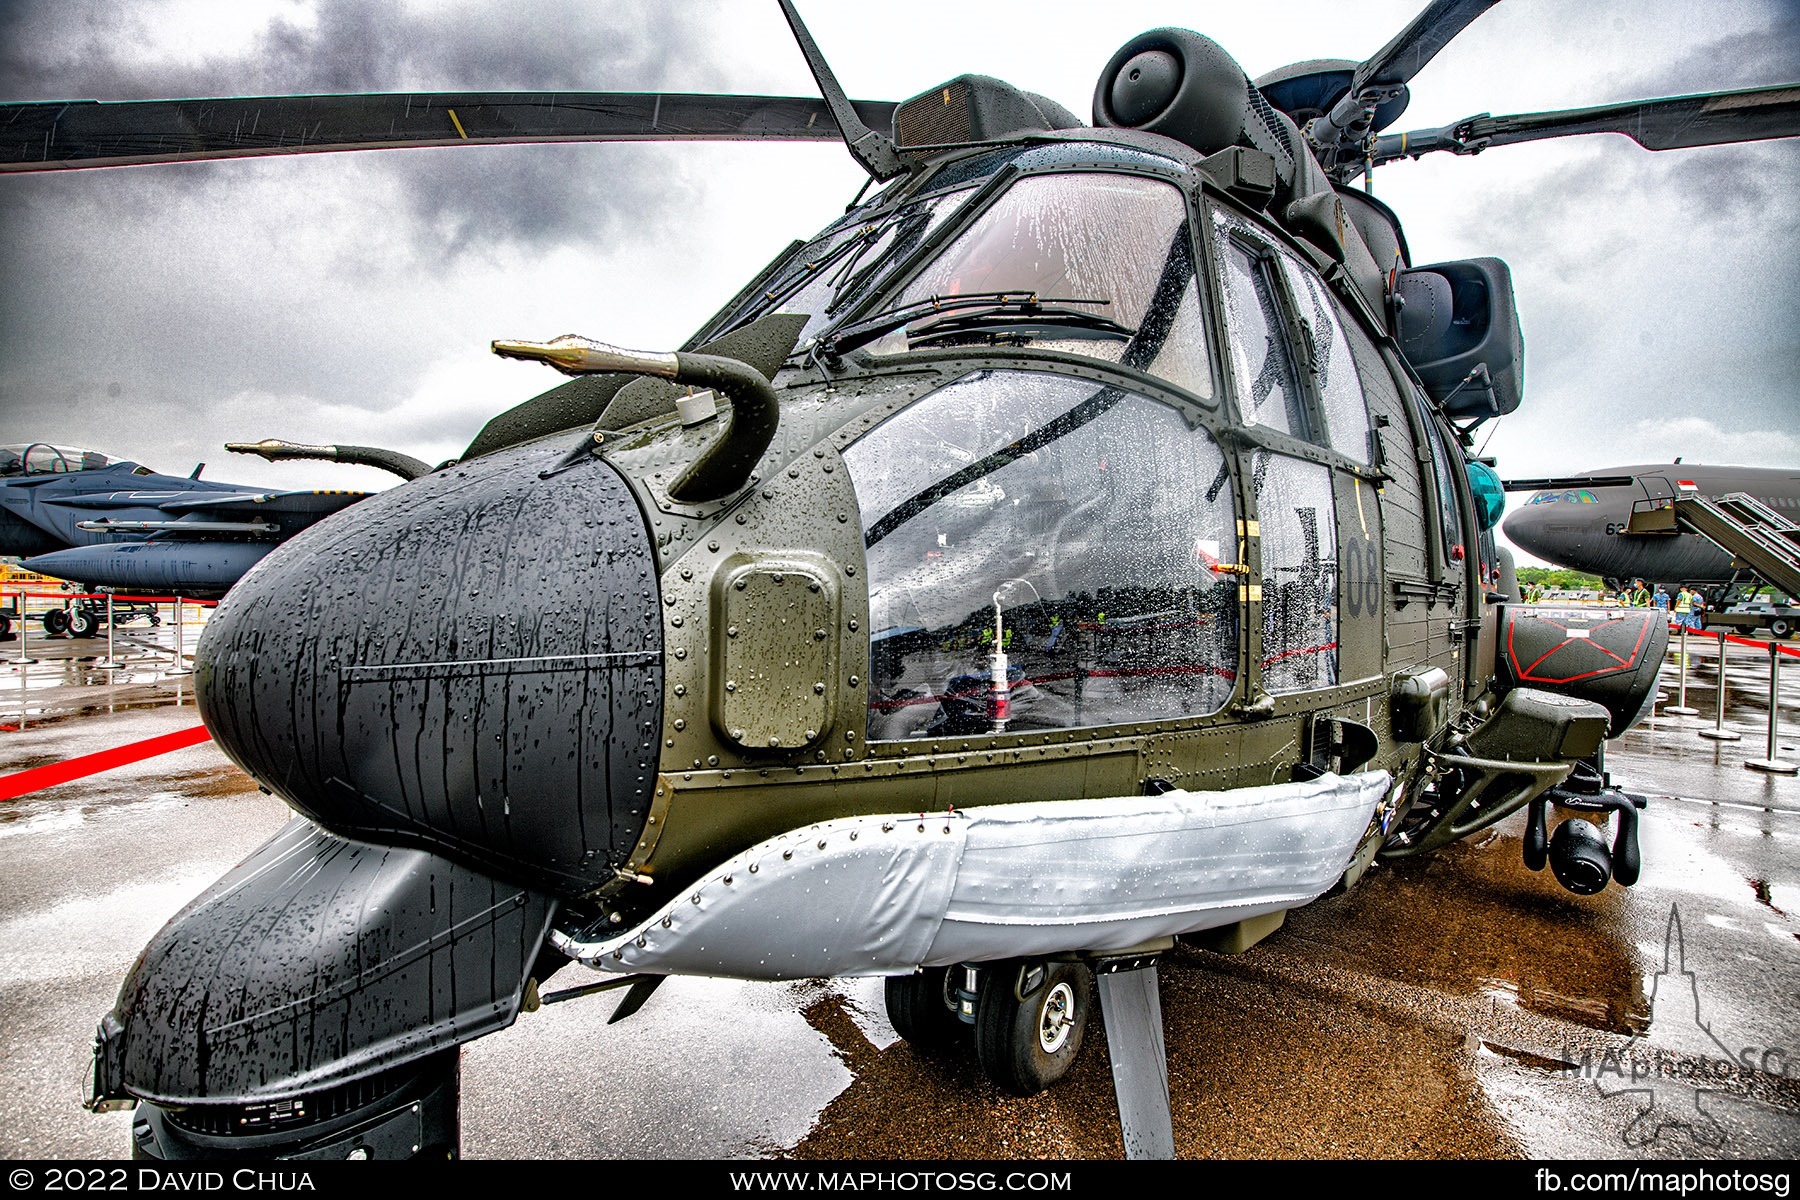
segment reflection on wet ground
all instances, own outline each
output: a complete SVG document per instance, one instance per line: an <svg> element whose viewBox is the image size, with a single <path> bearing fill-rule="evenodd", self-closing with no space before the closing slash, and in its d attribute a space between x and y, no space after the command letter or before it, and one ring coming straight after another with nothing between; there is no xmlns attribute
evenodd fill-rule
<svg viewBox="0 0 1800 1200"><path fill-rule="evenodd" d="M1177 1148L1182 1157L1800 1157L1800 782L1756 776L1739 765L1763 746L1700 741L1701 720L1665 718L1610 745L1608 768L1629 787L1653 796L1642 825L1645 873L1638 887L1579 899L1521 864L1519 816L1430 858L1374 870L1356 889L1292 914L1286 927L1242 956L1178 946L1160 964ZM1103 1158L1122 1154L1104 1029L1096 1018L1072 1076L1038 1097L1014 1098L985 1081L968 1054L924 1055L893 1034L876 979L766 984L674 978L630 1021L606 1025L619 993L546 1008L464 1049L464 1151L472 1157ZM206 745L0 804L0 1071L0 1155L114 1157L127 1153L128 1115L88 1116L77 1109L94 1027L141 945L181 904L278 829L288 812ZM15 770L192 725L191 690L177 708L177 681L162 681L157 702L80 714L57 690L24 732L0 732L0 771ZM1733 710L1759 683L1731 667ZM1784 677L1783 710L1800 689L1799 668ZM557 986L585 981L568 967Z"/></svg>
<svg viewBox="0 0 1800 1200"><path fill-rule="evenodd" d="M95 638L51 637L30 630L23 644L15 632L0 644L0 733L67 717L168 704L192 704L191 659L208 610L191 607L179 631L171 620L156 627L132 626L115 629L110 652L104 632Z"/></svg>
<svg viewBox="0 0 1800 1200"><path fill-rule="evenodd" d="M1302 941L1316 960L1466 996L1486 996L1542 1014L1613 1033L1640 1033L1649 1026L1650 1015L1641 985L1640 966L1623 912L1626 893L1615 887L1595 897L1577 897L1560 889L1545 873L1533 873L1524 866L1517 818L1426 858L1399 862L1370 876L1349 894L1325 899L1293 914L1281 937Z"/></svg>
<svg viewBox="0 0 1800 1200"><path fill-rule="evenodd" d="M1182 1157L1515 1157L1521 1148L1489 1118L1468 1069L1461 1033L1374 1005L1348 1004L1331 990L1232 970L1229 959L1181 946L1160 967L1177 1150ZM1089 1047L1066 1080L1037 1097L1019 1098L1000 1092L980 1075L969 1056L928 1057L900 1041L881 1053L866 1044L844 1054L858 1078L824 1109L812 1131L789 1152L792 1157L1111 1158L1123 1155L1103 1028L1089 1026Z"/></svg>

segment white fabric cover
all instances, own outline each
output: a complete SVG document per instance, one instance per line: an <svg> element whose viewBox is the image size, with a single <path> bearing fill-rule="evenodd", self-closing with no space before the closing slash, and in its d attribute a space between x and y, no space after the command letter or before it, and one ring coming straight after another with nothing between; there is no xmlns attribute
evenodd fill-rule
<svg viewBox="0 0 1800 1200"><path fill-rule="evenodd" d="M1307 903L1338 880L1391 780L1386 772L1371 773L1217 792L1170 792L1158 796L1019 803L930 815L908 814L846 818L791 831L734 856L638 928L594 943L556 934L558 948L601 970L775 979L898 973L925 966L1082 950L1124 949L1154 937L1197 931Z"/></svg>

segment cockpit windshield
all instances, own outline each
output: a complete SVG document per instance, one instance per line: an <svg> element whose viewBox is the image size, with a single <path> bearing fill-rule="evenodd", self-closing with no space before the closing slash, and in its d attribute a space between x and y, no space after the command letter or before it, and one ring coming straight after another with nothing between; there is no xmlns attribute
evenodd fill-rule
<svg viewBox="0 0 1800 1200"><path fill-rule="evenodd" d="M871 220L845 223L828 230L794 256L757 302L750 304L733 323L768 313L806 314L809 318L799 338L802 344L852 305L856 300L887 280L889 275L923 239L957 208L975 189L965 187L916 199Z"/></svg>
<svg viewBox="0 0 1800 1200"><path fill-rule="evenodd" d="M95 451L36 442L25 444L0 445L0 477L15 477L33 475L58 474L103 468L119 460Z"/></svg>
<svg viewBox="0 0 1800 1200"><path fill-rule="evenodd" d="M1199 305L1187 208L1181 193L1172 183L1140 176L1087 172L1022 176L890 301L887 312L921 305L924 315L868 344L877 354L950 345L1030 345L1122 363L1159 375L1204 397L1212 394L1211 373ZM991 310L959 304L955 322L930 311L931 301L960 297L1008 297L1023 293L1061 315L1055 320L1029 305L997 302Z"/></svg>

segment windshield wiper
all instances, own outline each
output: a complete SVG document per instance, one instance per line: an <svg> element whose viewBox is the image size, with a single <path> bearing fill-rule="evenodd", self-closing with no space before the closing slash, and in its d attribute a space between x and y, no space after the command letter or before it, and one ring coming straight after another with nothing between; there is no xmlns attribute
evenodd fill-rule
<svg viewBox="0 0 1800 1200"><path fill-rule="evenodd" d="M855 323L820 338L816 347L818 354L827 359L839 359L846 353L903 327L917 319L935 312L982 309L993 319L1012 312L1030 317L1049 311L1080 311L1046 308L1052 306L1076 304L1109 304L1107 300L1072 298L1041 299L1037 293L1027 290L975 292L950 296L932 296ZM1096 317L1101 322L1109 319Z"/></svg>
<svg viewBox="0 0 1800 1200"><path fill-rule="evenodd" d="M908 349L966 339L991 344L1022 344L1041 334L1067 339L1098 338L1130 339L1137 331L1102 315L1075 308L1037 303L1026 305L992 306L946 316L908 330Z"/></svg>
<svg viewBox="0 0 1800 1200"><path fill-rule="evenodd" d="M929 226L932 209L914 204L896 211L878 223L868 226L853 252L838 269L832 284L832 294L824 310L825 315L836 316L851 301L865 292L870 281L880 275L884 266L897 260L897 256L912 249ZM865 264L863 260L870 250L881 243L891 231L892 239Z"/></svg>

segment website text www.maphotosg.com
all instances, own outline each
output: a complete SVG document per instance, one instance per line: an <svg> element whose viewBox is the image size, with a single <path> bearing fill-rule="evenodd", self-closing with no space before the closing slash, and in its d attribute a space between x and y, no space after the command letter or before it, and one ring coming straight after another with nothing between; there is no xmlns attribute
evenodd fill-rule
<svg viewBox="0 0 1800 1200"><path fill-rule="evenodd" d="M1685 1197L1694 1196L1744 1194L1788 1197L1791 1177L1787 1171L1766 1171L1681 1167L1640 1167L1629 1170L1587 1170L1540 1167L1535 1172L1537 1191L1544 1194L1573 1193L1653 1194Z"/></svg>
<svg viewBox="0 0 1800 1200"><path fill-rule="evenodd" d="M1072 1173L1064 1171L1014 1171L850 1170L818 1169L806 1170L731 1171L730 1184L733 1191L852 1193L877 1192L914 1193L958 1192L1068 1192L1073 1189Z"/></svg>

